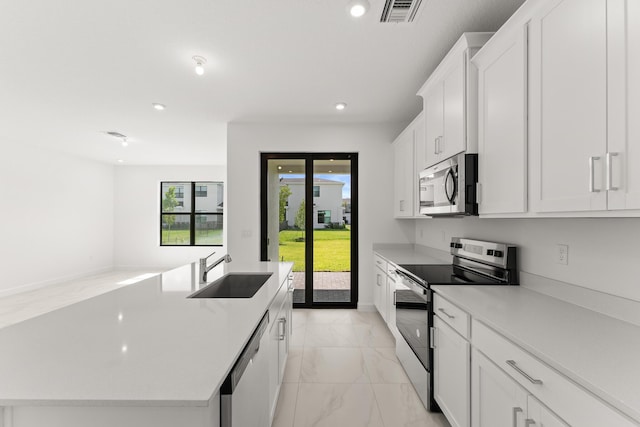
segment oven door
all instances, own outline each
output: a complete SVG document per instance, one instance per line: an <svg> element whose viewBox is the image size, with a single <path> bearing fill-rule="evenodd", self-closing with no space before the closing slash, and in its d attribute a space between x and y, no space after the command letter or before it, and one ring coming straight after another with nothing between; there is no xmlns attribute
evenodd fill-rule
<svg viewBox="0 0 640 427"><path fill-rule="evenodd" d="M395 302L396 325L399 332L423 366L428 371L430 370L429 351L429 339L428 330L430 303L429 297L427 289L410 279L402 271L397 271L399 279L396 283Z"/></svg>

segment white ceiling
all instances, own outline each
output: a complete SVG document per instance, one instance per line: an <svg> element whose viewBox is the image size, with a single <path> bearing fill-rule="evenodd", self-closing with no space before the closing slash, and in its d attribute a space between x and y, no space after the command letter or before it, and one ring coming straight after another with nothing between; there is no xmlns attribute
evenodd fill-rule
<svg viewBox="0 0 640 427"><path fill-rule="evenodd" d="M495 31L524 0L424 0L417 20L409 24L380 24L379 19L384 0L371 0L371 11L358 21L346 13L347 0L65 0L0 0L0 121L2 125L2 145L25 144L44 146L108 163L124 158L126 164L226 164L226 122L234 121L323 122L407 122L420 111L420 99L414 94L463 31ZM193 54L207 57L206 74L200 78L194 72ZM130 146L124 149L116 139L103 135L102 131L117 131L129 137ZM349 104L345 111L337 112L333 105L341 100ZM168 105L161 113L152 108L153 101Z"/></svg>

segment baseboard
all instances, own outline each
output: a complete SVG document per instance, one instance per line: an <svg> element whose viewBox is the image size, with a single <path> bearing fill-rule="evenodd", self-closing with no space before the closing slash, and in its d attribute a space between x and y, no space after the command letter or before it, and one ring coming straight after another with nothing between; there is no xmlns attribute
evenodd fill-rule
<svg viewBox="0 0 640 427"><path fill-rule="evenodd" d="M372 303L360 303L360 301L357 305L357 310L367 312L375 312L376 310L375 305Z"/></svg>
<svg viewBox="0 0 640 427"><path fill-rule="evenodd" d="M114 270L113 265L108 267L104 267L99 269L91 270L66 276L58 277L57 278L28 284L3 290L0 290L0 297L4 297L30 291L61 283L105 273Z"/></svg>

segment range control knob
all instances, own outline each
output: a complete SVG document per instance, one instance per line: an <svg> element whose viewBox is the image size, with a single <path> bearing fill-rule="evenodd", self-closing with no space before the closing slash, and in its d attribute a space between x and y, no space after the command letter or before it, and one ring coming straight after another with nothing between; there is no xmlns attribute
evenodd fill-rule
<svg viewBox="0 0 640 427"><path fill-rule="evenodd" d="M494 256L494 250L489 249L488 251L487 249L487 255L490 256Z"/></svg>
<svg viewBox="0 0 640 427"><path fill-rule="evenodd" d="M499 258L504 256L502 255L504 255L502 251L496 250L494 252L494 256Z"/></svg>
<svg viewBox="0 0 640 427"><path fill-rule="evenodd" d="M455 248L456 248L460 249L463 248L463 245L460 243L455 243Z"/></svg>

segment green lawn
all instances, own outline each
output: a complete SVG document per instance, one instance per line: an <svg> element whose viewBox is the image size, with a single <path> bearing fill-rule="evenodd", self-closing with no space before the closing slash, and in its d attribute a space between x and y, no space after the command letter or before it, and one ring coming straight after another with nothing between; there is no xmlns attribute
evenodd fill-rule
<svg viewBox="0 0 640 427"><path fill-rule="evenodd" d="M189 245L190 234L189 230L162 230L162 245ZM222 230L218 230L196 230L196 244L205 245L222 245Z"/></svg>
<svg viewBox="0 0 640 427"><path fill-rule="evenodd" d="M343 272L350 271L350 243L351 235L350 230L328 230L314 230L314 271ZM305 242L296 242L295 239L300 237L304 234L300 231L288 230L284 230L279 233L280 238L279 253L281 260L294 262L294 266L293 271L299 272L305 271L304 248Z"/></svg>

